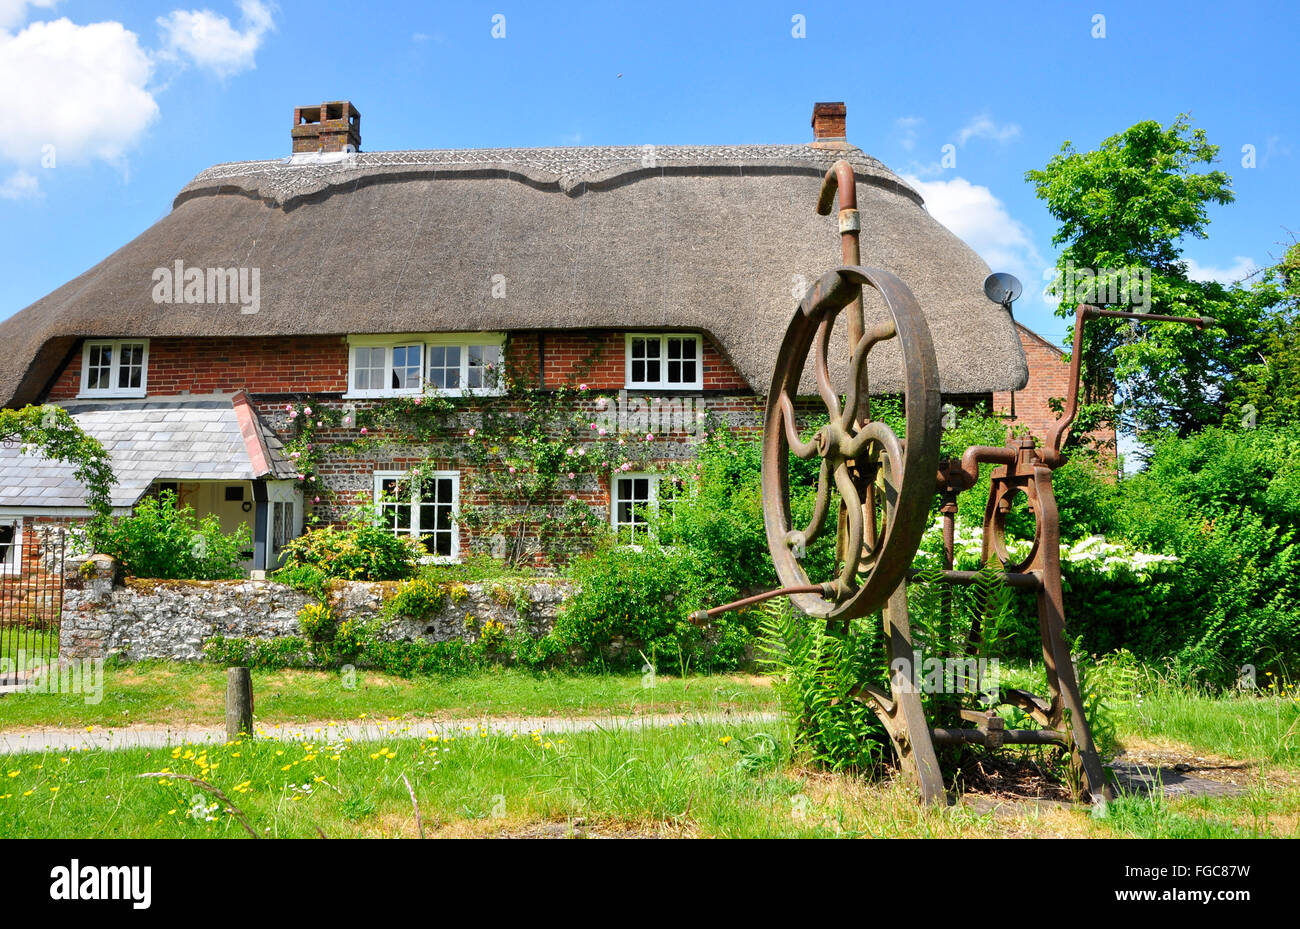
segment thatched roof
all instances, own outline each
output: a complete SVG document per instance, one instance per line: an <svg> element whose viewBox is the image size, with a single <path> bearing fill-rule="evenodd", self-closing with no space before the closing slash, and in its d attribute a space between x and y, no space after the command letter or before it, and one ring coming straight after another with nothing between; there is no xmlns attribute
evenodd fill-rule
<svg viewBox="0 0 1300 929"><path fill-rule="evenodd" d="M765 391L784 329L797 302L791 292L798 277L809 283L840 262L836 220L813 211L822 175L836 157L847 157L858 171L863 263L894 271L913 289L930 322L947 394L1020 388L1028 377L1023 353L1008 315L981 295L987 267L971 250L924 210L920 196L879 162L851 146L756 145L715 147L621 147L368 153L224 164L205 170L181 191L170 214L93 268L0 325L11 362L0 375L0 402L18 404L35 400L81 336L239 336L567 328L673 328L708 332L756 391ZM260 268L261 310L244 316L238 307L154 303L152 272L180 259L189 268ZM872 371L873 390L898 390L897 360L885 354ZM505 275L506 297L492 297L493 275Z"/></svg>

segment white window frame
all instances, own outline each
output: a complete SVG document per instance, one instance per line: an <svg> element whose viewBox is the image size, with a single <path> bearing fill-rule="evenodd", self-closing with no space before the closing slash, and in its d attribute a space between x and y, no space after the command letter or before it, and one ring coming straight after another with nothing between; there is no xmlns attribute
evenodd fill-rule
<svg viewBox="0 0 1300 929"><path fill-rule="evenodd" d="M147 384L149 360L149 340L142 338L124 338L122 339L88 339L83 342L81 354L82 358L79 398L144 398L147 394ZM110 384L117 385L120 375L122 354L121 350L123 345L142 345L141 374L141 385L137 388L125 388L115 387L90 389L89 384L91 346L110 346L112 351L112 361L110 369Z"/></svg>
<svg viewBox="0 0 1300 929"><path fill-rule="evenodd" d="M431 471L422 476L427 480L433 480L450 478L452 482L451 523L451 547L450 554L445 556L428 553L421 556L421 563L455 563L460 561L460 525L458 516L460 501L460 471ZM408 470L378 470L373 473L373 500L378 508L383 495L383 484L385 480L409 481L412 473ZM407 534L418 543L421 539L420 524L421 504L418 503L412 488L412 498L410 502L412 510L411 526ZM385 518L384 527L386 531L391 531Z"/></svg>
<svg viewBox="0 0 1300 929"><path fill-rule="evenodd" d="M703 338L701 334L688 332L627 332L625 336L625 388L632 390L659 390L678 391L699 390L703 389ZM693 340L696 346L696 379L692 382L673 383L668 381L668 339ZM632 347L634 339L658 340L660 344L660 380L650 381L633 382L633 369Z"/></svg>
<svg viewBox="0 0 1300 929"><path fill-rule="evenodd" d="M502 371L505 352L505 334L498 332L476 332L472 333L425 333L366 335L349 335L348 340L348 387L343 399L413 396L419 396L429 389L448 397L479 396L499 396L505 393L499 376L497 386L468 388L469 350L472 346L495 346L498 350L498 375ZM429 388L428 383L429 348L453 346L460 348L460 386L455 388ZM385 349L384 388L357 389L355 385L357 349ZM399 389L391 387L393 368L393 349L412 345L421 345L420 373L417 386Z"/></svg>
<svg viewBox="0 0 1300 929"><path fill-rule="evenodd" d="M20 516L11 518L14 529L14 534L4 561L0 563L0 574L7 574L12 575L21 574L24 527L25 518ZM10 519L0 516L0 525L10 525Z"/></svg>
<svg viewBox="0 0 1300 929"><path fill-rule="evenodd" d="M619 504L618 485L620 480L644 478L649 482L648 514L651 519L657 518L660 511L660 486L662 481L672 479L672 475L658 472L634 471L623 472L617 470L611 474L609 517L611 527L619 544L635 548L639 546L634 530L632 542L622 542L618 540L619 531L622 526L637 525L636 523L621 523L618 518ZM647 530L646 539L654 541L653 530Z"/></svg>

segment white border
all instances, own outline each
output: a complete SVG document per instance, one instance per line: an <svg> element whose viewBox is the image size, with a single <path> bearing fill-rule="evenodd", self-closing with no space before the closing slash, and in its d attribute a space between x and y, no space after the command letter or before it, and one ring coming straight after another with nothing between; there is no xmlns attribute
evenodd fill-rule
<svg viewBox="0 0 1300 929"><path fill-rule="evenodd" d="M701 334L689 332L626 332L625 337L625 389L638 390L694 391L703 389L703 338ZM666 342L668 338L693 339L696 344L696 365L697 379L691 383L670 383L666 380L668 363ZM632 339L660 339L661 380L656 382L647 382L634 383L632 379Z"/></svg>
<svg viewBox="0 0 1300 929"><path fill-rule="evenodd" d="M459 561L460 537L460 525L458 517L460 502L460 471L432 471L421 476L430 479L451 478L453 485L451 546L450 556L427 554L421 557L421 563L454 563ZM373 472L372 501L378 506L382 492L382 481L387 480L402 480L410 478L411 474L409 470L377 470ZM418 542L420 538L419 521L419 509L412 498L412 528L408 534Z"/></svg>
<svg viewBox="0 0 1300 929"><path fill-rule="evenodd" d="M17 515L14 519L14 536L10 546L11 555L16 549L18 557L16 561L10 560L0 564L0 573L12 575L20 574L22 566L23 542L25 517ZM2 521L8 523L7 519Z"/></svg>
<svg viewBox="0 0 1300 929"><path fill-rule="evenodd" d="M150 340L146 338L123 338L119 339L87 339L83 341L81 352L82 359L80 385L78 399L89 398L142 398L147 396L147 381L148 377ZM89 349L92 345L112 345L113 358L109 382L117 384L121 360L121 348L123 344L143 344L141 383L141 387L128 389L118 388L96 389L88 389Z"/></svg>
<svg viewBox="0 0 1300 929"><path fill-rule="evenodd" d="M458 346L464 349L461 353L461 384L468 381L468 347L472 345L494 345L499 351L498 366L504 368L506 335L501 332L486 331L454 333L417 333L350 335L346 338L349 346L348 357L347 390L342 399L356 399L413 396L422 396L426 389L429 352L431 346ZM355 349L385 347L385 381L392 375L392 349L401 345L422 344L422 357L419 387L399 390L390 388L360 390L354 387L355 363ZM438 395L450 397L477 396L499 396L505 394L504 387L486 388L463 387L448 389L432 388Z"/></svg>

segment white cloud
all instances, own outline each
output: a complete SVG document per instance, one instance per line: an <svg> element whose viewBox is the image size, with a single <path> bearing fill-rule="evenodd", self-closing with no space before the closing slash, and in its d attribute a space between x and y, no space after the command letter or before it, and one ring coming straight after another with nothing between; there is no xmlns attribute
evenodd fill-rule
<svg viewBox="0 0 1300 929"><path fill-rule="evenodd" d="M49 9L55 6L60 0L0 0L0 30L9 30L22 24L27 19L27 6Z"/></svg>
<svg viewBox="0 0 1300 929"><path fill-rule="evenodd" d="M0 183L0 199L15 200L37 198L41 196L38 179L28 172L20 169L16 171Z"/></svg>
<svg viewBox="0 0 1300 929"><path fill-rule="evenodd" d="M924 123L923 117L908 116L895 119L894 126L898 133L898 144L906 151L912 151L915 146L920 126Z"/></svg>
<svg viewBox="0 0 1300 929"><path fill-rule="evenodd" d="M1042 262L1027 226L1010 216L1005 206L987 187L973 184L961 177L946 180L926 181L914 175L905 175L903 179L921 194L931 215L965 242L995 271L1008 271L1016 275L1030 288L1037 279Z"/></svg>
<svg viewBox="0 0 1300 929"><path fill-rule="evenodd" d="M1187 271L1188 278L1195 281L1216 281L1226 286L1243 280L1258 269L1258 265L1250 258L1245 256L1235 256L1231 265L1223 268L1219 268L1208 265L1202 265L1193 259L1186 259Z"/></svg>
<svg viewBox="0 0 1300 929"><path fill-rule="evenodd" d="M15 35L0 32L0 85L6 89L6 128L0 135L0 160L31 168L52 155L56 165L81 163L96 159L118 163L158 114L158 105L146 87L152 73L151 59L139 46L136 35L114 21L80 26L64 18L49 22L34 22Z"/></svg>
<svg viewBox="0 0 1300 929"><path fill-rule="evenodd" d="M971 138L987 138L1002 143L1018 136L1022 130L1017 124L1011 123L999 126L986 114L981 114L973 119L957 133L958 144L964 147Z"/></svg>
<svg viewBox="0 0 1300 929"><path fill-rule="evenodd" d="M163 31L164 48L159 56L170 59L189 58L197 67L209 69L222 78L255 67L255 55L266 33L275 29L271 8L260 0L239 0L242 31L233 26L228 18L206 9L199 11L175 10L156 21Z"/></svg>

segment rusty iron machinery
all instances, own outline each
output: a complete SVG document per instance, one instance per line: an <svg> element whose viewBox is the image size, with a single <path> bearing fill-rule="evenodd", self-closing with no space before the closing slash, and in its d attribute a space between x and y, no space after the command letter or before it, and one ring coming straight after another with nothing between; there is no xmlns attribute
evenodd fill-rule
<svg viewBox="0 0 1300 929"><path fill-rule="evenodd" d="M939 369L925 316L908 286L889 271L860 266L854 170L841 159L827 172L818 199L817 212L828 215L838 194L843 264L819 278L798 304L781 345L767 399L762 456L762 496L767 542L782 587L693 615L695 621L785 595L807 616L844 628L852 620L880 613L890 678L888 689L864 682L847 695L873 709L890 737L901 770L928 803L947 802L936 746L976 744L994 748L1015 744L1057 746L1069 754L1080 793L1098 801L1111 795L1087 720L1065 632L1058 511L1052 485L1053 472L1067 460L1061 449L1077 414L1084 325L1100 316L1209 326L1214 319L1173 317L1080 306L1076 316L1070 392L1063 414L1041 447L1031 438L1010 438L1004 447L972 446L960 458L940 461L941 403ZM943 582L973 584L979 572L954 570L954 537L958 495L977 484L981 464L994 464L983 524L981 565L996 557L1006 585L1036 594L1048 692L1045 696L1003 686L985 709L959 709L958 726L931 726L922 701L907 607L907 582L937 496L943 535ZM902 437L870 414L868 358L885 341L894 341L903 360L905 433ZM820 461L817 492L809 524L798 527L791 522L789 457ZM808 440L801 437L795 409L810 357L812 380L828 421ZM1021 494L1036 524L1029 554L1015 561L1006 543L1007 518ZM801 562L811 542L835 532L838 572L830 579L810 579ZM877 291L888 316L868 329L863 321L863 288ZM1021 709L1038 728L1008 730L996 709L1008 705ZM848 353L846 384L834 384L829 361L836 346ZM836 325L842 317L845 336L836 341Z"/></svg>

